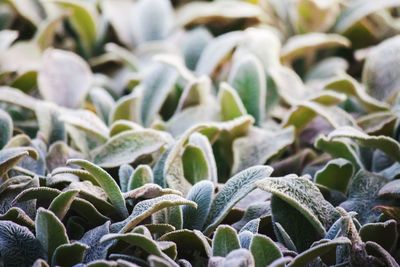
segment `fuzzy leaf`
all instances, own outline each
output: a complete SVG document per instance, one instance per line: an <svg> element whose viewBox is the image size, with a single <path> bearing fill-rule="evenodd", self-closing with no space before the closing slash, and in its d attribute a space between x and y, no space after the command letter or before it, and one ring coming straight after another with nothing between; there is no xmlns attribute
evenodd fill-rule
<svg viewBox="0 0 400 267"><path fill-rule="evenodd" d="M131 163L141 156L153 153L161 149L167 142L165 135L158 131L147 129L142 130L138 130L126 131L115 136L108 140L107 143L97 149L93 153L94 163L101 167L108 168L116 167L124 164Z"/></svg>
<svg viewBox="0 0 400 267"><path fill-rule="evenodd" d="M77 242L75 242L71 244L64 244L59 246L54 252L53 259L52 257L52 262L54 266L62 266L71 267L82 262L86 249L88 249L88 246L84 244Z"/></svg>
<svg viewBox="0 0 400 267"><path fill-rule="evenodd" d="M247 114L246 108L245 107L238 93L235 89L230 86L226 83L221 83L219 90L218 97L221 109L221 117L223 121L230 120L241 116Z"/></svg>
<svg viewBox="0 0 400 267"><path fill-rule="evenodd" d="M36 160L40 157L39 156L38 152L34 149L30 147L16 147L14 148L6 148L0 151L0 177L2 177L12 168L26 156L30 156L32 158Z"/></svg>
<svg viewBox="0 0 400 267"><path fill-rule="evenodd" d="M272 173L273 169L268 166L254 166L240 172L231 178L226 182L224 186L221 190L215 197L211 205L210 211L207 218L205 225L208 225L204 231L205 234L210 234L227 215L228 213L236 203L256 188L255 182L262 179L268 177Z"/></svg>
<svg viewBox="0 0 400 267"><path fill-rule="evenodd" d="M143 185L154 182L153 181L153 173L149 166L147 165L139 165L134 171L130 177L128 182L127 189L129 190L133 190L143 186Z"/></svg>
<svg viewBox="0 0 400 267"><path fill-rule="evenodd" d="M249 250L252 254L254 258L255 263L255 267L264 267L270 264L277 259L283 257L282 253L276 244L268 237L263 235L257 234L255 234L252 239Z"/></svg>
<svg viewBox="0 0 400 267"><path fill-rule="evenodd" d="M49 207L49 211L53 212L58 218L58 219L62 221L74 200L74 199L79 192L78 190L70 190L61 193L55 198L54 198Z"/></svg>
<svg viewBox="0 0 400 267"><path fill-rule="evenodd" d="M229 226L225 225L226 226L222 225L216 229L215 234L213 240L212 249L213 247L213 256L222 256L222 257L226 256L232 251L240 248L239 240L235 230Z"/></svg>
<svg viewBox="0 0 400 267"><path fill-rule="evenodd" d="M371 223L363 225L359 233L361 238L364 242L371 241L375 242L381 246L389 252L393 252L397 244L398 237L397 224L395 220L387 220L389 221L375 223Z"/></svg>
<svg viewBox="0 0 400 267"><path fill-rule="evenodd" d="M186 146L182 156L182 161L184 173L185 178L192 184L195 184L200 181L209 179L208 178L209 171L208 166L205 154L202 149L197 146L190 144Z"/></svg>
<svg viewBox="0 0 400 267"><path fill-rule="evenodd" d="M257 126L263 122L265 110L266 89L266 78L261 64L257 58L249 54L238 59L233 65L228 81L237 92L241 99L248 113L254 117Z"/></svg>
<svg viewBox="0 0 400 267"><path fill-rule="evenodd" d="M124 218L128 217L128 212L126 208L126 204L121 192L117 184L113 178L105 171L99 167L90 162L85 160L76 159L72 159L67 162L67 164L74 164L82 167L95 177L96 180L100 185L106 193L111 202L118 211L120 216Z"/></svg>
<svg viewBox="0 0 400 267"><path fill-rule="evenodd" d="M318 170L315 175L315 182L319 184L323 185L331 189L339 191L346 193L348 184L353 175L354 171L353 165L348 161L344 159L338 158L339 159L334 159L328 162L323 169Z"/></svg>
<svg viewBox="0 0 400 267"><path fill-rule="evenodd" d="M19 225L10 221L0 221L0 243L2 263L6 266L14 267L25 266L30 266L39 258L45 258L44 252L42 247L40 243L30 231L25 227Z"/></svg>
<svg viewBox="0 0 400 267"><path fill-rule="evenodd" d="M2 149L12 137L13 129L13 123L12 119L8 113L0 109L0 127L2 130L0 134L0 149Z"/></svg>
<svg viewBox="0 0 400 267"><path fill-rule="evenodd" d="M207 181L201 181L193 186L190 190L186 198L196 203L197 205L197 209L190 206L185 206L182 208L183 216L183 225L184 229L192 230L193 229L198 230L202 229L207 218L211 205L212 199L212 195L214 190L214 186L211 182Z"/></svg>
<svg viewBox="0 0 400 267"><path fill-rule="evenodd" d="M42 208L39 208L36 215L35 224L35 228L36 236L39 241L43 247L47 254L49 259L51 259L54 253L59 246L70 243L64 226L60 220L50 211L46 210Z"/></svg>

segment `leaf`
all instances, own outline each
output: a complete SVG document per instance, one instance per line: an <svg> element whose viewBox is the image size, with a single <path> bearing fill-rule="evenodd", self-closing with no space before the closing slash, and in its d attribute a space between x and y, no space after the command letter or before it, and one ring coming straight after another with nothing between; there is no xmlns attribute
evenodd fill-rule
<svg viewBox="0 0 400 267"><path fill-rule="evenodd" d="M106 242L100 243L101 238L109 233L110 221L108 221L103 224L92 229L86 232L83 237L78 242L85 244L90 247L85 251L84 260L81 262L86 263L91 262L96 260L105 259L107 255L107 249L111 246L111 242Z"/></svg>
<svg viewBox="0 0 400 267"><path fill-rule="evenodd" d="M373 1L371 2L357 1L352 3L342 12L337 20L334 30L339 33L343 33L350 29L354 25L359 21L365 17L380 10L400 6L400 1L396 0L383 0L378 3Z"/></svg>
<svg viewBox="0 0 400 267"><path fill-rule="evenodd" d="M369 223L362 226L359 233L361 238L364 242L371 241L375 242L381 246L388 252L393 252L396 248L398 237L397 224L395 220L387 220L389 221L374 223Z"/></svg>
<svg viewBox="0 0 400 267"><path fill-rule="evenodd" d="M346 193L348 184L354 173L354 169L352 164L348 161L342 158L338 158L330 161L325 165L325 167L319 170L315 174L315 182L319 184L323 185L331 189Z"/></svg>
<svg viewBox="0 0 400 267"><path fill-rule="evenodd" d="M166 0L140 0L136 6L137 16L136 20L138 33L137 37L139 42L145 42L161 40L166 38L170 33L172 29L173 25L173 11L172 6L170 2Z"/></svg>
<svg viewBox="0 0 400 267"><path fill-rule="evenodd" d="M18 90L13 89L12 87L4 86L0 86L0 101L3 102L19 106L26 109L33 110L34 110L38 102L38 100Z"/></svg>
<svg viewBox="0 0 400 267"><path fill-rule="evenodd" d="M268 177L272 173L273 169L268 166L254 166L240 172L231 178L226 182L224 186L215 197L211 205L210 211L207 218L205 225L207 226L204 232L206 235L210 234L227 215L228 213L236 203L256 188L255 182L262 179Z"/></svg>
<svg viewBox="0 0 400 267"><path fill-rule="evenodd" d="M221 225L216 229L215 234L213 240L212 249L213 247L213 256L220 256L224 257L226 256L232 251L240 248L239 240L235 230L229 226L225 225Z"/></svg>
<svg viewBox="0 0 400 267"><path fill-rule="evenodd" d="M61 106L71 108L76 108L81 105L85 98L92 80L92 74L86 62L82 60L79 56L71 52L55 49L49 49L44 52L41 67L38 74L38 85L40 93L45 100L53 102Z"/></svg>
<svg viewBox="0 0 400 267"><path fill-rule="evenodd" d="M205 154L202 149L194 145L188 144L185 148L182 157L182 161L184 173L184 177L192 184L195 184L200 181L209 179L208 175L209 173L208 166Z"/></svg>
<svg viewBox="0 0 400 267"><path fill-rule="evenodd" d="M53 265L56 266L66 266L71 267L82 262L86 249L88 249L88 246L84 244L77 242L75 242L71 244L64 244L59 246L55 251L52 260Z"/></svg>
<svg viewBox="0 0 400 267"><path fill-rule="evenodd" d="M69 20L72 26L77 33L80 41L83 47L87 54L91 54L92 50L95 44L99 30L97 28L98 23L96 15L96 11L95 6L88 2L89 3L75 1L63 0L51 0L51 2L55 3L68 10L69 14Z"/></svg>
<svg viewBox="0 0 400 267"><path fill-rule="evenodd" d="M296 128L298 132L305 128L316 116L320 116L326 120L332 127L337 128L347 126L355 126L356 123L352 117L347 113L341 109L334 106L330 107L324 106L315 102L307 101L292 108L289 113L283 121L283 125L286 126L292 125Z"/></svg>
<svg viewBox="0 0 400 267"><path fill-rule="evenodd" d="M1 30L0 33L0 51L2 52L7 50L11 45L18 37L18 31L10 30Z"/></svg>
<svg viewBox="0 0 400 267"><path fill-rule="evenodd" d="M13 123L12 119L8 113L0 109L0 127L2 130L0 134L0 149L2 149L12 137L13 131Z"/></svg>
<svg viewBox="0 0 400 267"><path fill-rule="evenodd" d="M241 57L234 62L228 80L229 84L236 90L242 101L244 106L249 114L253 116L257 125L260 126L264 119L265 107L265 102L267 90L266 85L266 78L261 63L255 56L248 54Z"/></svg>
<svg viewBox="0 0 400 267"><path fill-rule="evenodd" d="M238 138L234 140L232 149L233 151L233 160L232 173L236 173L252 166L264 164L271 158L281 152L286 147L294 142L295 134L293 127L289 127L278 132L272 132L255 128L250 129L249 133L246 136Z"/></svg>
<svg viewBox="0 0 400 267"><path fill-rule="evenodd" d="M127 164L123 164L119 167L118 174L119 179L119 183L121 190L121 192L125 192L124 193L128 191L128 184L129 180L132 175L134 171L134 169L131 165Z"/></svg>
<svg viewBox="0 0 400 267"><path fill-rule="evenodd" d="M30 229L34 229L34 221L20 208L16 207L12 207L5 213L0 215L0 220L3 221L11 221L19 225L27 227Z"/></svg>
<svg viewBox="0 0 400 267"><path fill-rule="evenodd" d="M373 111L387 110L389 108L388 105L375 99L366 93L364 89L361 86L355 79L348 75L342 74L341 76L333 78L326 82L324 88L328 90L333 90L337 92L342 93L355 98L365 109L372 112Z"/></svg>
<svg viewBox="0 0 400 267"><path fill-rule="evenodd" d="M193 229L198 230L202 229L206 220L211 206L212 198L214 187L213 183L209 181L202 181L195 184L190 190L186 198L196 203L197 207L196 209L190 206L185 206L182 208L183 216L183 228L191 230Z"/></svg>
<svg viewBox="0 0 400 267"><path fill-rule="evenodd" d="M316 258L324 254L325 254L341 245L350 245L351 241L347 238L343 237L340 237L335 239L323 242L321 242L317 245L312 247L308 250L296 256L293 260L288 266L292 267L296 267L305 266L309 263L310 263Z"/></svg>
<svg viewBox="0 0 400 267"><path fill-rule="evenodd" d="M54 213L58 218L61 222L68 211L75 198L79 192L78 190L68 190L70 191L65 191L60 194L55 198L54 198L49 207L48 210Z"/></svg>
<svg viewBox="0 0 400 267"><path fill-rule="evenodd" d="M115 122L119 120L124 120L131 121L139 123L141 122L140 104L141 96L138 92L139 91L135 91L130 94L122 97L116 102L111 111L109 114L109 119L107 120L111 123Z"/></svg>
<svg viewBox="0 0 400 267"><path fill-rule="evenodd" d="M227 255L225 259L224 266L238 267L243 266L254 267L255 265L254 260L251 253L247 250L245 249L238 249L231 252Z"/></svg>
<svg viewBox="0 0 400 267"><path fill-rule="evenodd" d="M283 62L292 62L296 59L300 57L304 56L310 53L315 53L319 49L324 49L341 46L346 47L350 47L350 41L343 36L336 34L331 34L312 32L313 33L308 33L294 36L288 39L285 44L282 48L281 54L281 58Z"/></svg>
<svg viewBox="0 0 400 267"><path fill-rule="evenodd" d="M384 260L384 264L387 266L391 267L395 267L399 265L398 264L396 260L384 249L378 244L374 242L370 241L369 241L367 242L366 243L366 249L369 253L375 256L379 256L380 258Z"/></svg>
<svg viewBox="0 0 400 267"><path fill-rule="evenodd" d="M35 113L38 121L39 127L39 133L43 137L45 141L51 144L57 141L66 141L66 132L64 122L60 121L59 117L60 113L57 106L56 106L51 103L42 103L41 105L36 107Z"/></svg>
<svg viewBox="0 0 400 267"><path fill-rule="evenodd" d="M168 140L165 135L161 132L149 129L142 130L135 130L122 132L108 140L108 142L91 153L93 153L94 163L101 167L108 168L116 167L124 164L131 163L141 156L153 153L161 149L165 145L167 144Z"/></svg>
<svg viewBox="0 0 400 267"><path fill-rule="evenodd" d="M221 119L224 121L231 120L241 116L247 114L246 109L237 91L225 82L224 82L220 84L218 95L218 97L221 110Z"/></svg>
<svg viewBox="0 0 400 267"><path fill-rule="evenodd" d="M207 75L212 77L215 71L222 63L226 59L230 57L232 52L237 45L242 40L243 36L240 32L231 32L219 36L208 43L208 44L204 49L198 61L196 66L195 73L199 75Z"/></svg>
<svg viewBox="0 0 400 267"><path fill-rule="evenodd" d="M376 204L376 199L379 191L383 186L387 182L385 178L376 174L363 170L359 170L355 175L351 181L348 191L348 199L344 202L339 205L347 211L352 211L357 212L356 218L363 224L370 222L377 221L380 214L376 211L372 209Z"/></svg>
<svg viewBox="0 0 400 267"><path fill-rule="evenodd" d="M43 209L44 208L39 208L36 215L35 223L35 227L36 237L39 241L46 252L49 259L51 259L54 253L59 246L70 243L64 226L60 220L50 211Z"/></svg>
<svg viewBox="0 0 400 267"><path fill-rule="evenodd" d="M128 218L121 222L113 225L111 229L115 232L117 231L121 233L125 233L132 229L139 223L152 214L164 208L185 205L189 205L196 208L197 204L191 201L185 199L180 196L173 194L166 195L147 200L142 201L136 204L131 214Z"/></svg>
<svg viewBox="0 0 400 267"><path fill-rule="evenodd" d="M125 201L119 188L117 184L113 178L105 171L99 167L88 161L79 159L72 159L67 161L67 164L74 164L84 168L93 176L103 189L106 193L111 202L118 211L120 216L124 218L128 217L128 210L127 212Z"/></svg>
<svg viewBox="0 0 400 267"><path fill-rule="evenodd" d="M302 177L296 177L294 174L279 178L266 178L255 183L261 189L271 193L275 196L286 202L300 212L317 230L321 235L325 235L325 229L329 228L336 220L339 215L338 213L332 205L324 199L317 187L310 181L306 178Z"/></svg>
<svg viewBox="0 0 400 267"><path fill-rule="evenodd" d="M187 32L187 35L183 44L183 48L182 48L184 56L185 64L190 70L195 70L197 64L201 55L205 48L212 39L213 37L207 29L202 27L199 27L194 29Z"/></svg>
<svg viewBox="0 0 400 267"><path fill-rule="evenodd" d="M355 128L351 127L342 127L332 132L328 135L328 139L333 140L340 138L349 138L353 140L362 146L366 147L380 150L396 161L400 161L400 144L395 140L389 137L385 136L370 136Z"/></svg>
<svg viewBox="0 0 400 267"><path fill-rule="evenodd" d="M25 156L29 156L34 159L36 160L40 157L39 156L38 152L34 149L30 147L17 147L13 148L6 148L1 150L0 153L0 177L3 177L7 172L21 161Z"/></svg>
<svg viewBox="0 0 400 267"><path fill-rule="evenodd" d="M162 106L168 95L174 86L178 77L177 73L172 67L158 63L152 67L144 78L141 86L143 86L143 98L141 108L141 119L144 125L147 126L152 122L155 116L160 110ZM150 0L143 0L148 1Z"/></svg>
<svg viewBox="0 0 400 267"><path fill-rule="evenodd" d="M210 241L199 231L195 230L191 231L186 229L174 231L167 233L159 238L160 241L169 241L173 242L177 245L178 251L178 258L184 258L188 260L192 260L193 255L197 253L205 257L210 257L212 254L212 249L210 245Z"/></svg>
<svg viewBox="0 0 400 267"><path fill-rule="evenodd" d="M174 194L181 196L180 192L173 189L167 188L161 188L158 184L148 183L135 189L129 191L124 194L125 199L138 199L142 198L149 199L161 196L163 195Z"/></svg>
<svg viewBox="0 0 400 267"><path fill-rule="evenodd" d="M42 246L32 233L25 227L19 225L10 221L0 221L0 243L2 262L5 266L15 267L24 266L29 266L33 264L37 259L45 257Z"/></svg>
<svg viewBox="0 0 400 267"><path fill-rule="evenodd" d="M399 90L397 90L399 82L397 70L393 67L396 62L397 56L398 55L397 51L400 51L400 38L394 37L384 41L377 46L373 48L371 52L369 53L364 66L362 76L362 80L366 87L367 91L374 97L382 101L386 101L397 94ZM400 6L400 1L393 1L391 2L397 2L396 6Z"/></svg>
<svg viewBox="0 0 400 267"><path fill-rule="evenodd" d="M153 181L153 173L151 169L148 165L139 165L134 171L130 177L128 183L128 187L127 185L128 190L133 190L145 185L145 184L152 183Z"/></svg>
<svg viewBox="0 0 400 267"><path fill-rule="evenodd" d="M254 258L255 263L255 267L263 267L268 266L274 261L282 257L283 257L282 253L279 248L269 237L259 234L255 234L252 239L249 250L252 254Z"/></svg>
<svg viewBox="0 0 400 267"><path fill-rule="evenodd" d="M89 96L94 106L95 106L96 112L101 119L106 123L108 123L109 114L115 105L115 102L111 95L105 89L98 87L94 87L96 88L92 88L89 92Z"/></svg>

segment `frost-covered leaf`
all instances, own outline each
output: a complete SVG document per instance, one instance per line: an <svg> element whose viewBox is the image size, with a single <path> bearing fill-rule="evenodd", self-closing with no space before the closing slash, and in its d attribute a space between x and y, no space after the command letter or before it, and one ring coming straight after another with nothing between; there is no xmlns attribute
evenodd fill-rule
<svg viewBox="0 0 400 267"><path fill-rule="evenodd" d="M0 151L0 177L3 177L7 172L21 161L25 156L29 156L36 160L40 157L39 156L38 152L34 149L30 147L15 147L13 148L6 148Z"/></svg>
<svg viewBox="0 0 400 267"><path fill-rule="evenodd" d="M319 170L315 174L315 182L319 184L323 185L331 189L339 191L346 193L349 182L353 175L354 171L353 165L347 160L341 158L337 158L330 161L325 165L325 167Z"/></svg>
<svg viewBox="0 0 400 267"><path fill-rule="evenodd" d="M31 266L37 259L42 258L46 258L42 247L40 243L30 231L25 227L19 225L10 221L0 221L0 246L1 250L0 254L2 259L2 263L6 266L16 267L21 266Z"/></svg>
<svg viewBox="0 0 400 267"><path fill-rule="evenodd" d="M378 243L382 247L389 252L393 252L397 244L398 235L397 224L395 220L388 220L384 222L372 223L363 225L359 233L361 238L364 242L371 241Z"/></svg>
<svg viewBox="0 0 400 267"><path fill-rule="evenodd" d="M97 260L105 259L107 255L107 250L110 246L112 242L106 242L100 243L101 238L109 233L110 222L108 221L103 224L86 232L83 237L78 242L85 244L90 247L85 251L83 262L86 263Z"/></svg>
<svg viewBox="0 0 400 267"><path fill-rule="evenodd" d="M13 123L12 119L8 113L0 109L0 127L2 130L0 136L0 149L2 149L12 137L13 127Z"/></svg>
<svg viewBox="0 0 400 267"><path fill-rule="evenodd" d="M272 173L273 169L268 166L254 166L240 172L231 178L226 182L224 186L215 197L211 205L210 211L205 224L207 228L203 231L207 234L211 233L218 225L227 215L228 213L236 203L256 188L255 182L262 179L268 177Z"/></svg>
<svg viewBox="0 0 400 267"><path fill-rule="evenodd" d="M247 114L246 108L245 107L237 91L228 84L224 82L225 83L221 83L219 90L218 97L220 105L221 111L221 117L223 121L230 120L241 116Z"/></svg>
<svg viewBox="0 0 400 267"><path fill-rule="evenodd" d="M125 201L119 188L117 184L113 178L105 171L99 167L90 162L85 160L76 159L72 159L67 162L67 164L74 164L82 167L88 171L93 176L103 189L106 193L111 202L115 207L118 211L120 216L124 218L128 217L128 212L126 206Z"/></svg>
<svg viewBox="0 0 400 267"><path fill-rule="evenodd" d="M213 238L212 249L213 247L213 256L220 256L224 257L226 256L232 251L240 248L239 240L237 234L235 230L229 226L225 225L221 225L216 229L215 234Z"/></svg>
<svg viewBox="0 0 400 267"><path fill-rule="evenodd" d="M190 206L185 206L182 208L183 216L183 225L184 229L192 230L193 229L197 230L201 230L203 227L211 206L212 199L212 195L214 190L214 185L209 181L202 181L195 184L190 190L186 198L196 203L198 208L194 208Z"/></svg>
<svg viewBox="0 0 400 267"><path fill-rule="evenodd" d="M248 114L253 116L257 125L261 125L264 119L265 107L265 102L267 90L266 85L266 77L260 62L254 55L248 54L250 55L244 55L235 61L235 59L228 80L230 85L236 90L246 109Z"/></svg>
<svg viewBox="0 0 400 267"><path fill-rule="evenodd" d="M52 261L53 265L62 266L73 266L82 262L86 249L88 249L88 246L84 244L77 242L73 242L75 243L60 245L54 252L54 256L53 254Z"/></svg>
<svg viewBox="0 0 400 267"><path fill-rule="evenodd" d="M187 200L180 196L175 194L166 195L147 200L142 201L136 204L130 216L122 222L112 225L111 228L113 231L118 231L122 233L128 232L130 230L143 220L148 217L152 214L164 208L171 207L175 206L188 205L192 206L196 208L197 204L194 202Z"/></svg>
<svg viewBox="0 0 400 267"><path fill-rule="evenodd" d="M257 234L255 234L252 239L250 244L250 248L249 249L252 254L254 258L255 264L256 267L262 267L267 266L277 259L283 257L282 253L277 245L268 237L263 235Z"/></svg>
<svg viewBox="0 0 400 267"><path fill-rule="evenodd" d="M48 209L54 213L58 218L59 220L63 220L64 216L65 216L74 200L74 199L79 192L78 190L70 190L62 193L55 198L53 200L50 205Z"/></svg>
<svg viewBox="0 0 400 267"><path fill-rule="evenodd" d="M94 163L101 167L110 168L119 166L123 164L131 163L141 156L147 155L156 152L168 143L168 138L161 132L149 129L142 130L138 130L126 131L112 137L102 146L92 152L94 161Z"/></svg>
<svg viewBox="0 0 400 267"><path fill-rule="evenodd" d="M74 53L55 49L48 49L43 55L43 62L38 75L38 84L39 90L44 99L55 103L61 106L71 108L76 108L80 106L85 98L92 80L92 74L90 69L86 62Z"/></svg>
<svg viewBox="0 0 400 267"><path fill-rule="evenodd" d="M109 117L108 119L110 123L116 122L116 121L120 120L124 120L131 121L139 123L141 122L140 99L141 98L140 94L135 91L130 94L122 97L117 101L109 113Z"/></svg>
<svg viewBox="0 0 400 267"><path fill-rule="evenodd" d="M50 211L46 210L42 208L39 208L36 216L35 223L35 227L36 237L46 252L49 259L52 259L54 253L59 246L64 245L69 243L69 239L66 233L65 227L59 219L55 215L55 214Z"/></svg>
<svg viewBox="0 0 400 267"><path fill-rule="evenodd" d="M153 173L151 169L148 165L139 165L133 172L130 176L127 185L127 191L136 189L148 183L152 183L153 181Z"/></svg>

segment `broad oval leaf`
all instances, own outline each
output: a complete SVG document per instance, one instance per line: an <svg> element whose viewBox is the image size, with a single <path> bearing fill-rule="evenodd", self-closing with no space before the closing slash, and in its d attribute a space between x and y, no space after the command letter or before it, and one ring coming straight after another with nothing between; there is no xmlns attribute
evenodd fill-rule
<svg viewBox="0 0 400 267"><path fill-rule="evenodd" d="M227 225L220 225L216 230L213 239L212 247L213 249L213 256L219 256L224 257L228 255L232 251L240 248L240 245L238 237L236 231L231 227Z"/></svg>

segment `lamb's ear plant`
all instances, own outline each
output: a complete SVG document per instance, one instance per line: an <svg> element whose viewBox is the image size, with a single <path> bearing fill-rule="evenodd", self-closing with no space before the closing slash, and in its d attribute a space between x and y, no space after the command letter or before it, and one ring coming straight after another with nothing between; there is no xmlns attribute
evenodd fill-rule
<svg viewBox="0 0 400 267"><path fill-rule="evenodd" d="M21 1L0 2L0 266L71 267L97 266L216 267L400 266L400 73L399 69L400 29L398 25L400 0L359 1L319 0L277 1L187 1L157 0L117 1L113 0L91 1L59 0Z"/></svg>

